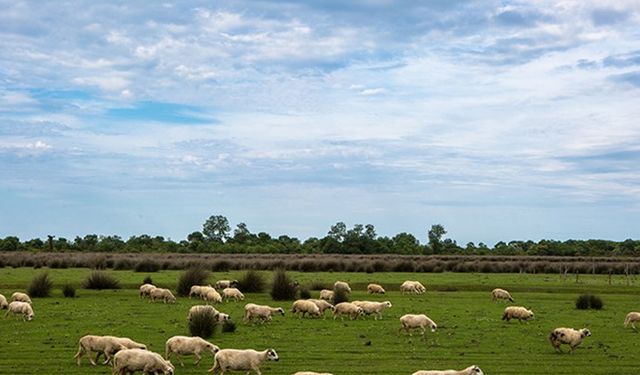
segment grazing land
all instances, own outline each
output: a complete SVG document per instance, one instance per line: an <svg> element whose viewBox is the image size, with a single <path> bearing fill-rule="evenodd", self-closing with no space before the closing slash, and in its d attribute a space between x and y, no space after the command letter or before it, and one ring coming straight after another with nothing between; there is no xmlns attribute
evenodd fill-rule
<svg viewBox="0 0 640 375"><path fill-rule="evenodd" d="M394 306L384 312L384 319L333 320L327 311L327 319L297 319L289 313L291 302L275 302L268 293L246 294L245 301L224 303L217 306L218 310L229 314L238 327L234 333L218 332L209 340L223 348L275 348L281 361L267 363L263 368L263 374L289 374L303 369L349 375L376 374L408 375L419 369L463 368L476 363L488 374L637 374L637 359L640 354L640 334L622 326L624 318L629 311L640 310L640 282L633 277L598 275L569 275L565 278L556 274L427 273L310 273L288 272L289 276L304 286L312 283L330 285L336 280L349 281L353 290L351 299L390 300ZM92 367L85 358L78 367L73 359L79 338L86 334L126 336L148 345L151 350L164 353L164 341L174 335L188 335L186 316L190 306L202 302L180 296L175 306L138 299L138 288L145 276L151 276L154 284L174 290L181 271L167 270L150 273L127 271L106 271L120 281L122 289L97 291L81 289L80 285L92 270L86 268L44 269L0 267L0 292L8 297L15 291L25 291L32 278L46 271L54 283L52 297L34 299L35 319L28 323L9 316L0 318L0 374L58 373L63 374L111 374L110 366ZM559 326L579 328L587 327L594 333L572 354L557 355L546 339L550 331ZM516 304L532 308L537 318L531 322L500 321L506 302L491 302L490 291L497 286L511 291ZM288 314L276 317L271 324L246 326L241 319L244 304L249 302L284 307ZM407 313L425 313L438 324L438 332L410 336L398 332L400 316ZM580 293L595 293L605 302L603 310L577 310L573 304ZM193 357L186 357L184 369L175 361L177 374L205 374L214 361L206 355L199 367L193 366ZM420 280L428 289L424 295L400 295L397 287L405 280ZM208 280L241 278L244 271L214 272ZM366 286L371 281L386 287L387 295L367 295ZM76 298L64 298L60 289L65 283L78 287ZM260 271L269 284L272 274L268 271ZM319 291L311 290L312 296L317 297Z"/></svg>

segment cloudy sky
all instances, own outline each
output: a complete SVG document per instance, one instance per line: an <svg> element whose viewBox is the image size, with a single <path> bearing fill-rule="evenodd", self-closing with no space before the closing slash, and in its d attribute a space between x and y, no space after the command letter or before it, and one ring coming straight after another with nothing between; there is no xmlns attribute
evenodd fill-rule
<svg viewBox="0 0 640 375"><path fill-rule="evenodd" d="M385 0L249 1L0 1L0 237L16 235L25 240L50 234L70 238L91 233L127 237L141 234L160 235L178 240L199 229L209 215L224 214L233 225L244 221L252 232L321 238L335 222L374 224L380 236L410 232L426 243L426 230L439 222L459 244L548 238L557 240L597 238L620 240L639 237L640 207L640 3L636 1L389 1Z"/></svg>

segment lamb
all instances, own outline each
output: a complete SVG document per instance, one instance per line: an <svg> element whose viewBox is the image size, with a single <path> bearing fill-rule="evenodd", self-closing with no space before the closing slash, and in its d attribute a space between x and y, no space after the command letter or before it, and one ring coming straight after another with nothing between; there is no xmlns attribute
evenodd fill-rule
<svg viewBox="0 0 640 375"><path fill-rule="evenodd" d="M367 286L367 292L370 294L385 294L385 290L381 285L372 283Z"/></svg>
<svg viewBox="0 0 640 375"><path fill-rule="evenodd" d="M341 281L336 281L334 284L334 291L343 291L347 293L351 293L351 289L348 283Z"/></svg>
<svg viewBox="0 0 640 375"><path fill-rule="evenodd" d="M510 302L514 302L514 301L509 292L503 289L497 288L493 290L492 291L492 301L495 301L499 299L504 299L504 300L508 299Z"/></svg>
<svg viewBox="0 0 640 375"><path fill-rule="evenodd" d="M426 331L426 327L430 327L432 333L438 329L436 323L424 314L404 314L400 319L401 326L399 331L403 330L409 333L411 337L411 329L421 329L421 334L424 335Z"/></svg>
<svg viewBox="0 0 640 375"><path fill-rule="evenodd" d="M301 371L293 374L294 375L334 375L330 373L321 373L310 371Z"/></svg>
<svg viewBox="0 0 640 375"><path fill-rule="evenodd" d="M401 290L402 294L408 293L413 294L422 294L426 292L426 288L418 281L410 281L408 280L402 283L400 287L400 292Z"/></svg>
<svg viewBox="0 0 640 375"><path fill-rule="evenodd" d="M320 314L324 316L325 311L329 309L332 309L334 306L325 300L321 299L309 299L309 301L310 301L317 305L320 310Z"/></svg>
<svg viewBox="0 0 640 375"><path fill-rule="evenodd" d="M239 281L237 280L218 280L215 284L215 288L218 289L223 289L231 287L236 287L239 285Z"/></svg>
<svg viewBox="0 0 640 375"><path fill-rule="evenodd" d="M124 349L115 354L113 362L113 368L112 375L118 374L123 375L127 373L133 374L136 371L141 371L145 374L154 374L161 373L165 375L174 375L175 368L171 362L165 359L158 353L140 349Z"/></svg>
<svg viewBox="0 0 640 375"><path fill-rule="evenodd" d="M14 292L11 297L11 301L15 301L24 302L31 304L32 304L32 302L30 298L27 294L20 292Z"/></svg>
<svg viewBox="0 0 640 375"><path fill-rule="evenodd" d="M561 353L560 345L565 344L569 345L573 354L575 348L581 344L585 337L591 336L591 332L586 328L578 330L571 328L567 328L561 327L555 329L550 333L549 340L551 344L556 350L556 351Z"/></svg>
<svg viewBox="0 0 640 375"><path fill-rule="evenodd" d="M244 296L240 291L240 290L236 288L229 287L224 289L223 290L222 295L223 299L228 301L228 300L232 299L237 302L237 301L244 300Z"/></svg>
<svg viewBox="0 0 640 375"><path fill-rule="evenodd" d="M199 365L201 358L200 353L204 351L210 351L213 357L220 350L219 347L199 337L173 336L166 341L165 348L165 357L168 362L172 354L175 354L183 368L184 364L180 356L183 355L190 355L192 354L196 356L195 365Z"/></svg>
<svg viewBox="0 0 640 375"><path fill-rule="evenodd" d="M246 371L247 375L253 370L257 375L261 375L260 367L266 360L278 361L278 355L274 349L267 349L262 351L258 351L251 349L242 350L236 349L222 349L216 353L214 360L214 364L212 368L207 371L215 374L219 370L221 375L230 370L239 370Z"/></svg>
<svg viewBox="0 0 640 375"><path fill-rule="evenodd" d="M379 302L363 301L353 301L352 303L362 308L364 314L368 315L375 314L375 321L379 318L382 319L382 309L393 307L390 301Z"/></svg>
<svg viewBox="0 0 640 375"><path fill-rule="evenodd" d="M8 307L8 303L6 297L4 295L0 294L0 309L7 309Z"/></svg>
<svg viewBox="0 0 640 375"><path fill-rule="evenodd" d="M321 315L319 307L313 302L309 300L296 300L292 305L292 312L294 315L301 312L300 318L304 317L304 315L308 313L310 316L314 316L318 317Z"/></svg>
<svg viewBox="0 0 640 375"><path fill-rule="evenodd" d="M640 312L631 312L626 315L626 317L624 323L625 328L627 328L630 323L632 327L636 331L635 322L639 320L640 320Z"/></svg>
<svg viewBox="0 0 640 375"><path fill-rule="evenodd" d="M320 292L320 299L328 301L332 301L333 299L334 293L332 290L326 289L322 289Z"/></svg>
<svg viewBox="0 0 640 375"><path fill-rule="evenodd" d="M141 299L145 297L149 297L152 290L156 288L157 287L152 284L146 283L139 287L139 296Z"/></svg>
<svg viewBox="0 0 640 375"><path fill-rule="evenodd" d="M452 370L429 370L427 371L423 370L415 372L411 375L483 375L483 372L478 366L474 365L460 371Z"/></svg>
<svg viewBox="0 0 640 375"><path fill-rule="evenodd" d="M255 318L260 320L263 322L267 321L271 322L273 314L280 314L284 316L285 314L284 310L279 307L276 308L265 305L259 305L251 303L247 303L244 308L245 309L244 320L245 322L249 322Z"/></svg>
<svg viewBox="0 0 640 375"><path fill-rule="evenodd" d="M502 318L502 320L510 321L512 319L517 319L520 321L527 321L534 318L534 314L532 311L520 306L510 306L505 308Z"/></svg>
<svg viewBox="0 0 640 375"><path fill-rule="evenodd" d="M161 288L155 288L150 291L150 293L151 301L155 301L157 299L161 299L166 303L175 303L176 299L169 289Z"/></svg>
<svg viewBox="0 0 640 375"><path fill-rule="evenodd" d="M86 355L89 359L90 363L95 366L98 359L101 353L105 355L106 359L105 363L111 360L111 355L112 355L120 350L126 349L126 347L119 341L117 337L111 336L107 336L85 335L79 339L79 347L78 351L74 357L75 358L79 367L81 360L81 356ZM90 357L90 352L98 352L95 361Z"/></svg>
<svg viewBox="0 0 640 375"><path fill-rule="evenodd" d="M12 301L14 302L9 303L7 308L7 312L5 313L5 317L9 315L9 313L13 313L15 315L22 315L23 320L27 321L31 321L34 317L34 313L32 308L30 304L26 302L16 301Z"/></svg>
<svg viewBox="0 0 640 375"><path fill-rule="evenodd" d="M213 307L209 305L195 305L190 308L187 319L190 322L194 314L199 313L207 313L212 315L217 322L221 322L229 320L229 315L224 313L220 312Z"/></svg>
<svg viewBox="0 0 640 375"><path fill-rule="evenodd" d="M363 308L349 302L342 302L335 305L332 310L334 317L334 321L339 315L343 319L343 315L349 315L351 320L352 320L363 314L364 314Z"/></svg>
<svg viewBox="0 0 640 375"><path fill-rule="evenodd" d="M221 303L222 301L222 297L214 288L210 287L206 287L201 290L201 295L204 300L208 302L217 303Z"/></svg>

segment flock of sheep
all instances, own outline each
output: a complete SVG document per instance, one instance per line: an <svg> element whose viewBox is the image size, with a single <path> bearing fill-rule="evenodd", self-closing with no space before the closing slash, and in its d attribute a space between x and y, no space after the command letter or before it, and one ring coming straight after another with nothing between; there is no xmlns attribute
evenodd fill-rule
<svg viewBox="0 0 640 375"><path fill-rule="evenodd" d="M157 353L147 350L147 346L124 337L87 335L80 338L78 351L74 357L79 365L83 356L87 356L93 366L103 354L105 358L104 364L112 363L113 374L132 374L139 370L146 374L158 374L173 375L176 369L170 360L174 355L183 367L182 355L194 355L196 365L200 362L203 352L210 352L214 359L214 365L208 372L224 374L230 370L245 371L246 375L252 371L260 375L260 367L267 361L278 361L278 355L274 349L256 350L223 349L199 337L173 336L166 341L164 357ZM383 310L392 307L391 301L361 301L343 302L333 305L334 292L351 293L351 288L346 282L336 281L333 290L321 289L319 299L300 299L293 302L291 311L295 316L324 317L325 310L331 310L334 319L347 316L352 320L364 315L373 315L376 320L381 319ZM219 303L225 300L242 301L245 297L237 287L237 281L221 280L214 286L195 285L190 289L189 298L196 297L210 303ZM561 352L560 345L567 344L573 352L591 332L586 328L579 330L561 327L553 330L549 336L549 341L556 351ZM26 321L32 320L34 316L31 299L26 293L16 292L11 295L11 303L0 293L0 308L8 310L5 317L10 313L20 316ZM272 321L274 315L285 315L284 308L247 303L244 308L243 322L247 323L254 322L266 323ZM419 330L423 336L428 328L434 333L437 329L437 324L425 314L406 314L400 317L400 330L412 335L412 330ZM139 289L140 298L149 298L153 301L161 300L165 303L175 303L176 299L170 290L157 287L151 284L143 284ZM420 370L411 375L483 375L482 371L476 364L461 370ZM229 315L218 311L212 305L192 305L186 319L191 320L195 313L210 314L217 323L229 320ZM507 306L502 316L502 320L516 319L526 321L534 318L534 312L521 306ZM400 287L401 294L424 294L426 289L419 281L405 281ZM503 289L493 289L492 300L514 300L509 292ZM625 317L624 326L636 329L635 324L640 318L640 312L631 312ZM367 288L368 294L385 294L384 288L377 284L368 284ZM301 371L292 375L333 375L328 373ZM90 356L96 352L95 360Z"/></svg>

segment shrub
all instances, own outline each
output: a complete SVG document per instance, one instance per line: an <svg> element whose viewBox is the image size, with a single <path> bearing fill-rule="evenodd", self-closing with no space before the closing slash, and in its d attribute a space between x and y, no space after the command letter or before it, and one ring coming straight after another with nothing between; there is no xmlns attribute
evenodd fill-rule
<svg viewBox="0 0 640 375"><path fill-rule="evenodd" d="M50 297L51 291L53 284L48 275L48 273L44 272L39 275L33 278L31 283L28 288L27 292L30 297Z"/></svg>
<svg viewBox="0 0 640 375"><path fill-rule="evenodd" d="M114 262L113 269L116 270L129 270L133 268L133 261L129 259L124 258L122 259L118 259L118 260Z"/></svg>
<svg viewBox="0 0 640 375"><path fill-rule="evenodd" d="M264 292L265 288L265 281L263 277L257 271L253 270L248 270L239 281L238 287L242 292L247 293L260 293Z"/></svg>
<svg viewBox="0 0 640 375"><path fill-rule="evenodd" d="M159 263L152 259L147 258L136 263L134 270L136 272L155 272L159 271L161 267L160 263Z"/></svg>
<svg viewBox="0 0 640 375"><path fill-rule="evenodd" d="M332 300L333 305L337 305L339 303L344 302L348 302L349 300L349 296L347 292L343 289L337 289L334 287L333 291L334 293L333 298L333 302Z"/></svg>
<svg viewBox="0 0 640 375"><path fill-rule="evenodd" d="M283 269L280 269L275 272L272 284L271 295L272 299L277 301L290 300L294 300L296 295L297 287L295 283L291 280Z"/></svg>
<svg viewBox="0 0 640 375"><path fill-rule="evenodd" d="M62 288L62 292L64 296L64 297L71 298L75 298L76 290L73 286L69 284L65 284Z"/></svg>
<svg viewBox="0 0 640 375"><path fill-rule="evenodd" d="M83 283L83 289L94 289L98 290L107 289L120 289L119 281L112 276L102 271L95 270L91 273Z"/></svg>
<svg viewBox="0 0 640 375"><path fill-rule="evenodd" d="M143 284L153 284L153 282L152 278L148 275L143 279Z"/></svg>
<svg viewBox="0 0 640 375"><path fill-rule="evenodd" d="M320 281L314 281L310 283L308 289L313 290L319 291L320 290L329 288L326 284Z"/></svg>
<svg viewBox="0 0 640 375"><path fill-rule="evenodd" d="M235 332L236 328L236 324L232 321L231 320L227 320L223 322L222 327L222 332L226 333L230 333Z"/></svg>
<svg viewBox="0 0 640 375"><path fill-rule="evenodd" d="M188 296L191 288L194 285L205 285L207 280L209 276L209 271L202 267L198 266L194 266L186 270L179 278L177 288L177 294L180 296Z"/></svg>
<svg viewBox="0 0 640 375"><path fill-rule="evenodd" d="M309 299L311 298L311 294L308 288L303 288L301 289L300 290L300 299Z"/></svg>
<svg viewBox="0 0 640 375"><path fill-rule="evenodd" d="M599 310L603 307L603 303L601 299L597 296L589 294L583 294L578 297L576 301L576 308L581 310L592 309Z"/></svg>
<svg viewBox="0 0 640 375"><path fill-rule="evenodd" d="M215 315L210 312L211 311L197 311L191 314L191 318L189 321L189 331L192 336L198 336L204 339L209 338L213 336L216 320Z"/></svg>

